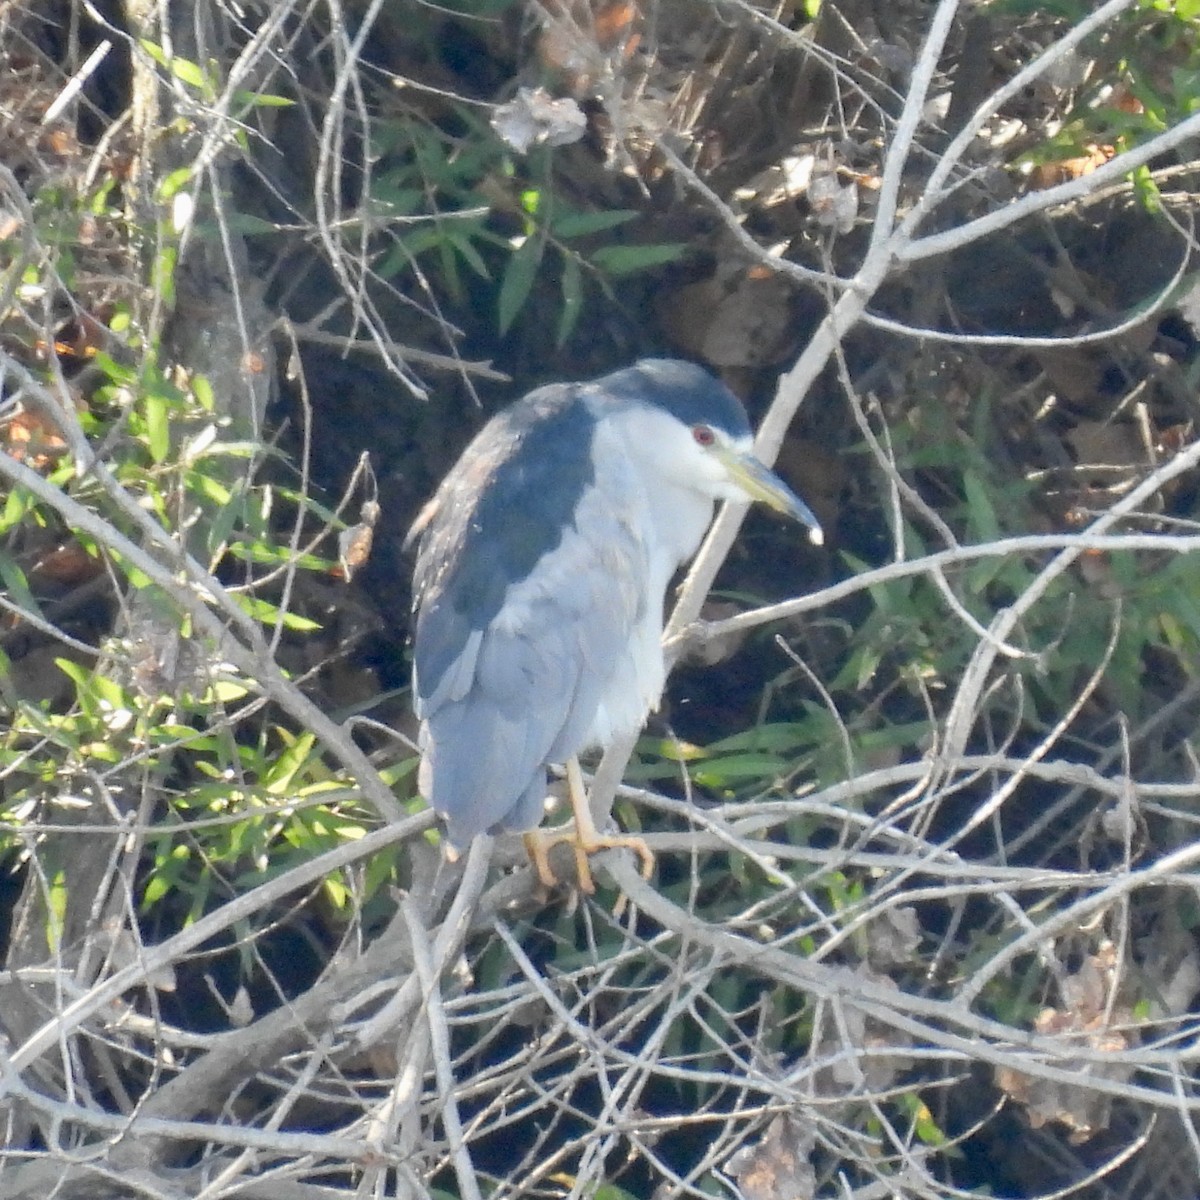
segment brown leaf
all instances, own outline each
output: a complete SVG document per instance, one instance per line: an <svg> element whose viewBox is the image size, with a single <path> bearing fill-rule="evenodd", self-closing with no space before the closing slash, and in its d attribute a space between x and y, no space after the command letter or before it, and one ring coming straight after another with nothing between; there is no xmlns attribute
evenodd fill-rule
<svg viewBox="0 0 1200 1200"><path fill-rule="evenodd" d="M815 1190L815 1174L808 1160L815 1140L809 1124L796 1114L784 1113L774 1118L761 1141L757 1145L741 1148L730 1159L726 1165L746 1200L812 1200Z"/></svg>
<svg viewBox="0 0 1200 1200"><path fill-rule="evenodd" d="M1044 1036L1061 1036L1069 1044L1082 1044L1092 1051L1117 1053L1130 1047L1131 1037L1114 1026L1132 1023L1133 1013L1127 1006L1110 1004L1116 981L1117 956L1114 944L1105 943L1081 965L1080 970L1063 978L1059 986L1063 1007L1042 1009L1033 1023L1036 1031ZM1084 1142L1109 1125L1112 1097L1087 1088L1088 1077L1124 1081L1133 1074L1133 1065L1117 1062L1108 1064L1066 1059L1057 1064L1076 1073L1079 1083L1066 1083L1034 1077L1011 1068L999 1068L996 1073L997 1085L1012 1099L1024 1107L1031 1126L1037 1128L1052 1122L1068 1127L1072 1144Z"/></svg>
<svg viewBox="0 0 1200 1200"><path fill-rule="evenodd" d="M1034 190L1043 190L1085 175L1092 172L1115 156L1115 147L1108 145L1088 144L1083 155L1048 163L1040 164L1032 169L1029 176L1030 187Z"/></svg>
<svg viewBox="0 0 1200 1200"><path fill-rule="evenodd" d="M594 18L593 28L599 46L606 50L614 48L623 40L628 39L625 48L626 58L636 47L639 37L634 31L634 27L640 20L641 15L636 4L626 0L615 0L599 8Z"/></svg>
<svg viewBox="0 0 1200 1200"><path fill-rule="evenodd" d="M22 408L0 428L0 444L15 459L38 471L47 470L69 450L68 445L58 428L45 414Z"/></svg>
<svg viewBox="0 0 1200 1200"><path fill-rule="evenodd" d="M339 562L340 574L348 583L355 572L367 562L372 548L374 529L380 511L378 503L374 501L367 501L361 506L359 523L338 533Z"/></svg>

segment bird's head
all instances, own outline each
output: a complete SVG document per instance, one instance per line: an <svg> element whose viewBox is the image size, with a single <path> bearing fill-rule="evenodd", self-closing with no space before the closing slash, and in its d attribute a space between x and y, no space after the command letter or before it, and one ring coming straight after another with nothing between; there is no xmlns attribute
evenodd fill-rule
<svg viewBox="0 0 1200 1200"><path fill-rule="evenodd" d="M723 383L699 366L679 360L647 359L597 381L595 385L619 411L628 440L662 479L715 500L758 501L805 524L814 545L823 543L823 530L810 508L773 472L754 455L752 431L743 405Z"/></svg>

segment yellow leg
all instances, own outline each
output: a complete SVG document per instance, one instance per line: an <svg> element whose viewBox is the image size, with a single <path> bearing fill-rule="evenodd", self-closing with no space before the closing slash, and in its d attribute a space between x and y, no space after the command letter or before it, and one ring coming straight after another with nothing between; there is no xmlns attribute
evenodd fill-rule
<svg viewBox="0 0 1200 1200"><path fill-rule="evenodd" d="M552 887L559 883L549 862L549 851L558 844L570 842L575 857L578 885L586 894L594 894L595 887L588 856L601 850L615 848L630 848L639 856L642 878L649 879L653 873L655 858L644 838L628 835L605 835L597 830L591 815L587 794L578 760L573 757L566 764L568 792L575 819L573 825L546 831L536 830L523 836L526 848L544 887Z"/></svg>

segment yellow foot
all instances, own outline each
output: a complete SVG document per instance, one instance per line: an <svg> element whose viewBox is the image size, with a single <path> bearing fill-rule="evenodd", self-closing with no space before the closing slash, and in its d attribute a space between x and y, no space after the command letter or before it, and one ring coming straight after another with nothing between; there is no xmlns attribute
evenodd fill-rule
<svg viewBox="0 0 1200 1200"><path fill-rule="evenodd" d="M655 863L654 854L643 838L629 835L603 835L592 829L584 830L581 835L573 824L549 830L536 830L523 835L524 844L543 886L553 889L560 881L549 863L549 852L557 845L566 843L571 846L575 858L578 887L586 894L593 895L596 889L589 861L590 855L606 849L623 848L634 850L640 861L640 872L643 878L649 880L653 874Z"/></svg>

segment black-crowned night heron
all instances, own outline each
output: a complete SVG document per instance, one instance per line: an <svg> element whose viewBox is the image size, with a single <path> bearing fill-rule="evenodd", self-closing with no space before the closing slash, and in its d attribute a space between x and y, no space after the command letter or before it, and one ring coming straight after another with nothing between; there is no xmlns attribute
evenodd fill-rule
<svg viewBox="0 0 1200 1200"><path fill-rule="evenodd" d="M573 841L582 887L592 890L586 854L612 845L636 848L647 874L654 860L642 839L600 835L591 819L576 755L638 731L660 700L665 674L662 639L665 591L675 571L696 552L719 500L759 500L805 523L818 543L821 529L809 508L753 456L751 431L743 405L723 384L697 365L649 358L589 383L552 384L535 390L490 420L464 451L412 528L408 539L421 539L415 572L414 705L421 722L419 791L446 822L449 843L460 850L482 832L532 831L543 817L549 763L566 763L575 829L548 842ZM546 859L547 843L525 839L544 883L556 882Z"/></svg>

